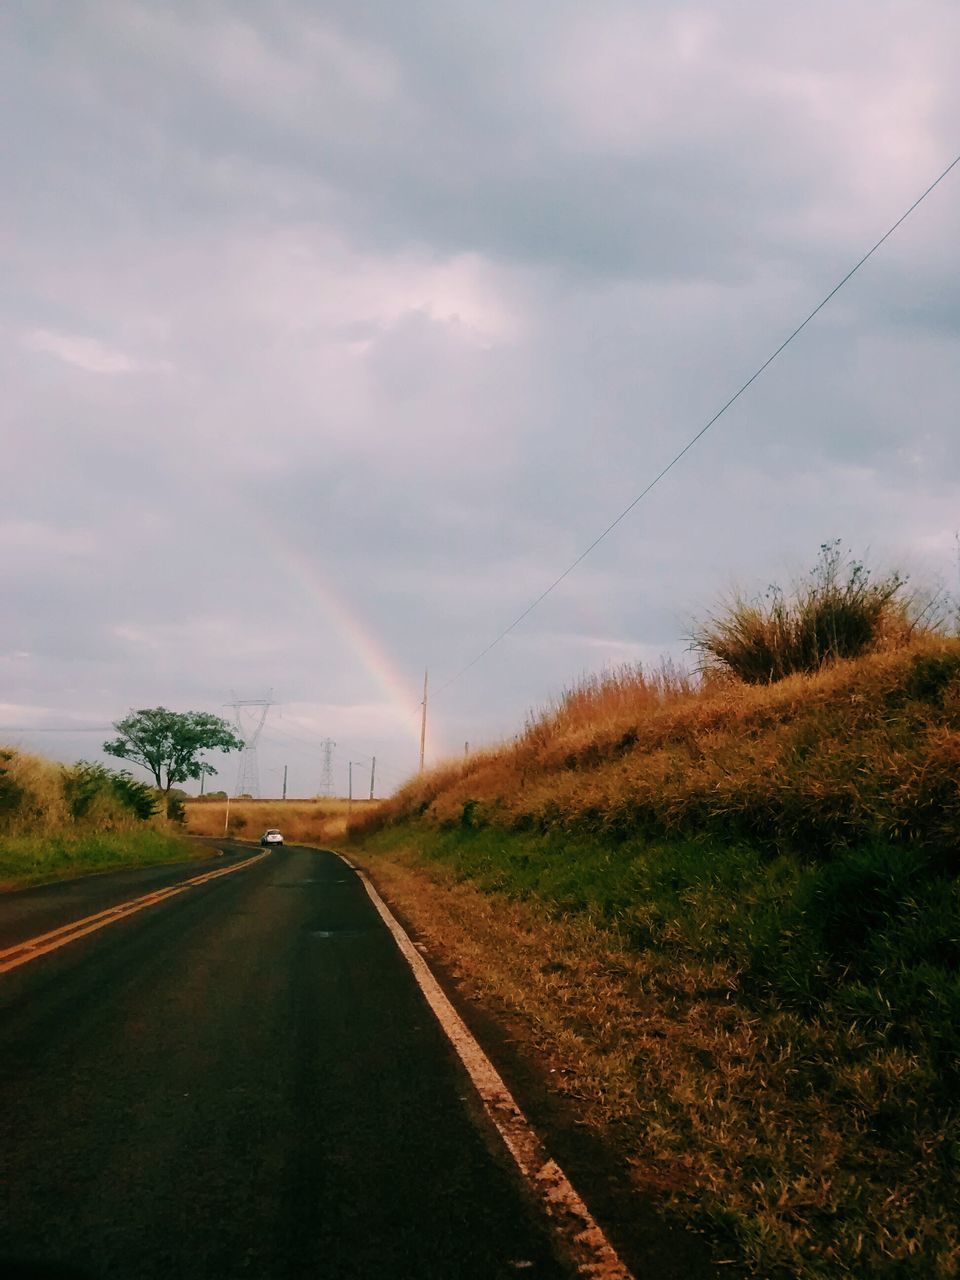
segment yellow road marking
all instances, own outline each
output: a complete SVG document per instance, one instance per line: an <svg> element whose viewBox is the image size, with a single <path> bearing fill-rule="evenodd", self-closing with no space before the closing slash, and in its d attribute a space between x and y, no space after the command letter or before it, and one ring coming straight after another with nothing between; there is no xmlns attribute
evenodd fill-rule
<svg viewBox="0 0 960 1280"><path fill-rule="evenodd" d="M358 875L375 907L409 965L420 988L469 1075L486 1112L553 1227L571 1255L578 1275L591 1280L634 1280L630 1273L560 1166L547 1153L542 1142L509 1091L506 1084L450 1002L428 966L364 872L343 855L337 855Z"/></svg>
<svg viewBox="0 0 960 1280"><path fill-rule="evenodd" d="M108 908L17 944L0 951L0 975L117 921L186 891L215 879L252 865L269 855L267 850L237 864L198 875L178 884L152 891L140 897Z"/></svg>

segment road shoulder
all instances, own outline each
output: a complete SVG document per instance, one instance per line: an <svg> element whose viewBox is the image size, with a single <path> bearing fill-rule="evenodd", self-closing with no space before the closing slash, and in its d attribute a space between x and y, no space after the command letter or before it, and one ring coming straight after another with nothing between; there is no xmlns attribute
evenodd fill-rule
<svg viewBox="0 0 960 1280"><path fill-rule="evenodd" d="M408 860L351 850L346 856L367 874L427 962L451 1003L505 1080L548 1149L574 1183L625 1262L638 1275L655 1274L659 1280L694 1280L743 1274L726 1259L717 1267L702 1236L671 1221L665 1205L670 1188L656 1185L657 1172L643 1168L643 1153L631 1148L628 1136L617 1134L617 1124L598 1126L595 1106L581 1089L592 1090L597 1081L579 1079L574 1046L559 1044L536 1014L536 1004L550 998L542 972L531 970L525 998L519 1000L503 980L504 951L516 937L517 920L508 911L491 911L489 900L464 886L451 887ZM543 964L549 984L551 960ZM470 913L479 906L483 919Z"/></svg>

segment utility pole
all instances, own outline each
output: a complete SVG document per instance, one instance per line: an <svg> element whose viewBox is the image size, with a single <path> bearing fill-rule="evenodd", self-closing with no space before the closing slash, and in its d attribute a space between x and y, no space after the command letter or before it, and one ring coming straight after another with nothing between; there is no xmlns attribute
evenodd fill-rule
<svg viewBox="0 0 960 1280"><path fill-rule="evenodd" d="M200 798L204 797L204 792L205 774L201 773L200 782L201 780L200 794Z"/></svg>
<svg viewBox="0 0 960 1280"><path fill-rule="evenodd" d="M230 802L230 795L228 791L227 796L225 813L224 834L225 838L228 834Z"/></svg>
<svg viewBox="0 0 960 1280"><path fill-rule="evenodd" d="M287 779L288 767L285 763L283 773L282 798L285 801L287 797Z"/></svg>
<svg viewBox="0 0 960 1280"><path fill-rule="evenodd" d="M422 716L420 746L419 770L422 774L424 767L427 717L428 693L428 670L425 669L423 697L422 704Z"/></svg>
<svg viewBox="0 0 960 1280"><path fill-rule="evenodd" d="M464 755L466 758L469 754L469 741L465 741L464 746Z"/></svg>
<svg viewBox="0 0 960 1280"><path fill-rule="evenodd" d="M359 767L364 761L350 761L348 764L348 818L352 808L353 793L352 784L352 772L354 764Z"/></svg>
<svg viewBox="0 0 960 1280"><path fill-rule="evenodd" d="M372 802L374 798L375 774L376 758L375 756L372 757L371 766L370 793L369 797Z"/></svg>

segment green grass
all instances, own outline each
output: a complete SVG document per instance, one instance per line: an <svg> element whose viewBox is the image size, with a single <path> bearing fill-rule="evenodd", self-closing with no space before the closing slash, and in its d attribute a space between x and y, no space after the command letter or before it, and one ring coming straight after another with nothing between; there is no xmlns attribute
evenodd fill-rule
<svg viewBox="0 0 960 1280"><path fill-rule="evenodd" d="M608 841L557 832L531 833L477 825L471 809L458 827L399 826L366 839L365 852L415 846L421 859L484 891L532 904L547 920L585 920L609 933L612 953L630 952L642 960L645 990L662 1009L712 1005L749 1026L749 1048L730 1065L710 1053L692 1074L683 1068L683 1035L676 1041L677 1093L665 1103L676 1130L663 1138L664 1148L713 1169L691 1211L715 1236L731 1238L759 1275L781 1267L790 1275L951 1276L960 1256L955 1224L960 1218L957 1173L960 1139L960 884L940 852L880 841L840 850L823 857L707 838ZM711 1106L698 1101L702 1091L723 1096L731 1114L721 1149L710 1149ZM639 1056L637 1098L649 1088ZM814 1164L819 1190L806 1204ZM744 1088L739 1071L764 1085ZM638 1120L641 1147L651 1141Z"/></svg>
<svg viewBox="0 0 960 1280"><path fill-rule="evenodd" d="M414 840L426 858L449 864L460 878L473 880L482 889L521 899L534 898L553 916L583 913L594 923L612 929L630 947L732 965L752 999L772 998L804 1013L820 1009L826 1002L855 1003L862 1017L868 991L883 988L879 1005L891 1035L923 1026L923 1037L945 1050L941 1066L960 1088L960 884L935 854L915 847L879 843L845 851L820 864L794 854L700 840L606 842L557 834L515 833L492 827L441 831L389 829L365 843L369 849Z"/></svg>
<svg viewBox="0 0 960 1280"><path fill-rule="evenodd" d="M145 866L182 860L191 856L191 849L181 837L153 829L115 832L92 832L73 834L37 834L17 836L0 835L0 886L8 889L132 866Z"/></svg>

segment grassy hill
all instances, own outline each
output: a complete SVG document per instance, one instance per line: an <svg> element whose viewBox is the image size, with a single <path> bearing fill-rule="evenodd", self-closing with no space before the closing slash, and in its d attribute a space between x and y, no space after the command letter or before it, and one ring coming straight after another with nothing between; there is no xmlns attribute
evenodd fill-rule
<svg viewBox="0 0 960 1280"><path fill-rule="evenodd" d="M960 1123L960 640L903 626L858 657L816 661L816 670L754 683L714 664L701 682L666 670L653 677L629 668L584 683L528 722L514 741L423 775L350 830L414 920L470 955L477 986L526 1020L541 1049L566 1064L563 1088L581 1100L586 1120L672 1209L735 1246L759 1275L953 1276L960 1268ZM438 897L434 919L416 901L428 882Z"/></svg>
<svg viewBox="0 0 960 1280"><path fill-rule="evenodd" d="M112 772L100 766L82 763L67 767L11 747L0 747L0 890L119 867L171 861L191 855L181 839L155 811L159 806L153 791L124 772Z"/></svg>

